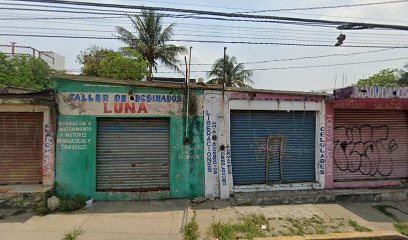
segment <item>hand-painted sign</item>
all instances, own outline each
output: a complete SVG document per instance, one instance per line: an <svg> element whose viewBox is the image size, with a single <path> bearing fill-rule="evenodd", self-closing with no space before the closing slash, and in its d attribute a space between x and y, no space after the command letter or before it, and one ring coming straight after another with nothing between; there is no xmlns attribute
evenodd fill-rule
<svg viewBox="0 0 408 240"><path fill-rule="evenodd" d="M335 90L334 97L337 100L351 98L392 98L403 98L408 99L408 87L381 87L377 86L369 87L364 87L352 86L345 88Z"/></svg>
<svg viewBox="0 0 408 240"><path fill-rule="evenodd" d="M61 149L62 150L84 150L88 149L88 146L91 142L91 136L89 135L92 131L92 127L91 122L87 121L59 121L58 134L57 142Z"/></svg>
<svg viewBox="0 0 408 240"><path fill-rule="evenodd" d="M58 96L59 105L61 114L66 115L176 115L181 113L183 105L182 104L183 100L182 95L172 94L137 94L133 95L116 93L118 94L106 93L59 93Z"/></svg>

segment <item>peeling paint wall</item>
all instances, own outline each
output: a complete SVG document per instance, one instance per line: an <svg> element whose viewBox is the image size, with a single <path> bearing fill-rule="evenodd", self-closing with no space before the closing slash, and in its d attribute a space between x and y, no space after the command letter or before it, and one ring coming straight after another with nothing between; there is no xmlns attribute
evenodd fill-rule
<svg viewBox="0 0 408 240"><path fill-rule="evenodd" d="M323 189L325 185L325 176L326 172L325 157L326 142L325 129L325 104L322 98L318 97L296 96L273 94L248 92L225 92L224 94L220 91L205 91L204 96L204 141L205 175L205 197L219 197L223 199L229 198L230 194L234 192L245 192L275 190ZM280 111L311 111L316 112L316 134L315 155L316 181L308 183L276 184L270 185L262 185L234 186L231 158L230 123L230 115L232 110L251 110Z"/></svg>
<svg viewBox="0 0 408 240"><path fill-rule="evenodd" d="M65 195L73 195L80 194L100 200L131 200L198 197L204 195L204 173L203 144L204 140L203 121L203 92L199 90L190 90L189 109L189 116L185 118L186 100L186 89L175 89L139 88L134 86L104 83L96 83L73 81L62 79L56 79L57 95L60 114L58 122L57 155L57 173L56 180L58 192ZM170 191L130 192L96 192L96 155L97 121L99 117L162 118L168 118L170 122ZM188 140L186 140L186 127Z"/></svg>

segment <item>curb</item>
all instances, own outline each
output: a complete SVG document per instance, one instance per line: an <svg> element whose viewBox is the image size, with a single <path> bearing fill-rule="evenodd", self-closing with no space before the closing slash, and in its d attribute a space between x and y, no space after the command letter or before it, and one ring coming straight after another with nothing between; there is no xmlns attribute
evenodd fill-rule
<svg viewBox="0 0 408 240"><path fill-rule="evenodd" d="M255 240L336 240L357 239L361 240L366 239L373 239L396 240L403 240L408 238L394 231L374 231L372 232L362 232L342 233L320 234L314 235L294 236L274 237L258 238L253 239Z"/></svg>

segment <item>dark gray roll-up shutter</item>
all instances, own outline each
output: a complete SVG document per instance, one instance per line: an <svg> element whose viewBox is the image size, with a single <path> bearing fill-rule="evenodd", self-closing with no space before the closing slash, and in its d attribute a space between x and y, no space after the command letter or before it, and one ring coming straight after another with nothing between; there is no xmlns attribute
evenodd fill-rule
<svg viewBox="0 0 408 240"><path fill-rule="evenodd" d="M170 190L170 134L169 119L139 118L105 118L103 119L98 119L97 144L97 191L137 191Z"/></svg>
<svg viewBox="0 0 408 240"><path fill-rule="evenodd" d="M0 115L0 184L37 184L42 183L42 179L43 131L43 113L39 112L2 112Z"/></svg>
<svg viewBox="0 0 408 240"><path fill-rule="evenodd" d="M231 111L231 131L230 136L231 140L232 168L234 185L260 184L278 182L296 182L315 181L315 157L316 117L314 112L306 111L293 112L273 111Z"/></svg>

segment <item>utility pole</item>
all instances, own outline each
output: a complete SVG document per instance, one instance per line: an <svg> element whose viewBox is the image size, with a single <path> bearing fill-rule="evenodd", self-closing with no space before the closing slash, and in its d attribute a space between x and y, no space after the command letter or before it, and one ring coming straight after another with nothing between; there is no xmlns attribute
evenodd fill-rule
<svg viewBox="0 0 408 240"><path fill-rule="evenodd" d="M188 69L188 79L187 83L190 83L190 78L191 68L190 70L191 64L191 59L192 51L192 47L190 46L189 56Z"/></svg>
<svg viewBox="0 0 408 240"><path fill-rule="evenodd" d="M187 59L186 55L184 59L185 61L186 72L185 77L185 81L187 84L189 79L188 78L188 73L189 71L188 66Z"/></svg>
<svg viewBox="0 0 408 240"><path fill-rule="evenodd" d="M224 47L224 56L223 63L224 61L223 68L224 75L223 73L224 76L223 77L224 82L223 80L224 84L223 82L223 88L225 87L226 83L226 53L227 47Z"/></svg>
<svg viewBox="0 0 408 240"><path fill-rule="evenodd" d="M15 52L16 46L16 42L10 42L11 44L11 55L14 56L16 55L16 50Z"/></svg>

